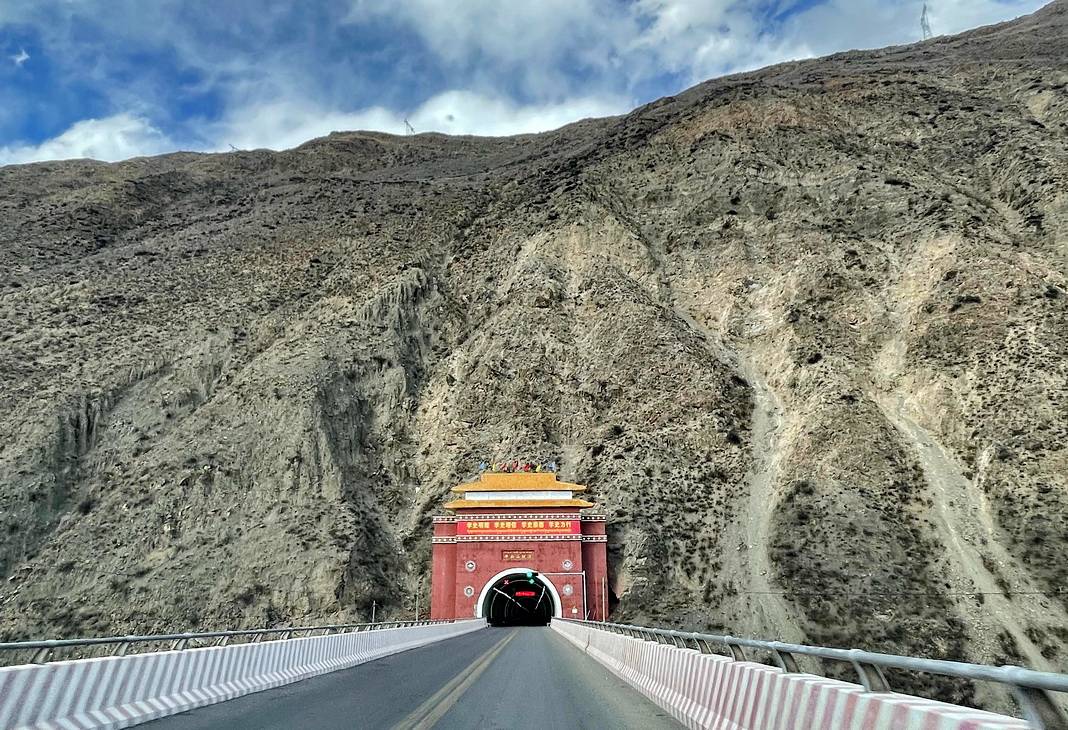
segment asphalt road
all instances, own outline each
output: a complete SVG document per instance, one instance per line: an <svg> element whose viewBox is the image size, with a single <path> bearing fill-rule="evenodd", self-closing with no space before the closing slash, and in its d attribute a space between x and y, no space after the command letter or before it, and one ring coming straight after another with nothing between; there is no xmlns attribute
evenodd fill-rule
<svg viewBox="0 0 1068 730"><path fill-rule="evenodd" d="M547 627L482 630L351 668L144 724L154 730L199 730L209 728L260 730L379 728L482 728L636 728L647 729L680 727L672 718Z"/></svg>

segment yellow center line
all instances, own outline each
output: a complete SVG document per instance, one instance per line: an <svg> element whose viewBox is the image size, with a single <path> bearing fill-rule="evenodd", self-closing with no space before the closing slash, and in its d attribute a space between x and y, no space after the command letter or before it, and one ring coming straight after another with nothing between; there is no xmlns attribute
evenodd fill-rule
<svg viewBox="0 0 1068 730"><path fill-rule="evenodd" d="M428 730L434 726L463 695L467 690L488 667L511 639L516 635L517 630L513 629L510 633L477 658L468 666L403 720L394 726L394 730Z"/></svg>

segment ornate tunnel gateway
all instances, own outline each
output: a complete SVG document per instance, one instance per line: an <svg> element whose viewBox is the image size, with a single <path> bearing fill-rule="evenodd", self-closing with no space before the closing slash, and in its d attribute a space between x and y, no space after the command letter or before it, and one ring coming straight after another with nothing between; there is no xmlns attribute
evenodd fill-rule
<svg viewBox="0 0 1068 730"><path fill-rule="evenodd" d="M586 487L557 480L555 473L522 472L510 473L484 472L479 481L453 488L460 497L444 505L453 514L434 517L432 597L432 619L480 617L495 625L546 624L554 617L604 619L607 586L605 518L583 512L595 505L574 496Z"/></svg>

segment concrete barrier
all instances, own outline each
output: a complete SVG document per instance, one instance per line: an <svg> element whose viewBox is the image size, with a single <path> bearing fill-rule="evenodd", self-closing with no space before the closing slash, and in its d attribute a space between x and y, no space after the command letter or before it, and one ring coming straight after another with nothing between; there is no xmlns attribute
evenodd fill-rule
<svg viewBox="0 0 1068 730"><path fill-rule="evenodd" d="M788 674L777 668L653 642L566 621L554 620L550 626L593 658L632 685L688 728L714 728L718 730L995 730L1024 730L1030 726L1024 720L896 693L868 693L862 686L808 674Z"/></svg>
<svg viewBox="0 0 1068 730"><path fill-rule="evenodd" d="M120 728L345 668L483 628L483 620L465 621L266 642L112 657L107 657L0 668L0 728L65 729Z"/></svg>

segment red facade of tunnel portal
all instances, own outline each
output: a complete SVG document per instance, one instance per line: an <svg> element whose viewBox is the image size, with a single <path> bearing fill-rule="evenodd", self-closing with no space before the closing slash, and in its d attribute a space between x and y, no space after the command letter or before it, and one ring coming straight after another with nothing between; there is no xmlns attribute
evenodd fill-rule
<svg viewBox="0 0 1068 730"><path fill-rule="evenodd" d="M444 505L452 514L434 517L431 618L435 619L484 618L495 623L557 617L605 620L607 579L605 517L584 512L595 505L574 496L586 487L558 481L554 473L484 473L479 481L452 489L460 497ZM531 579L526 572L537 573Z"/></svg>

